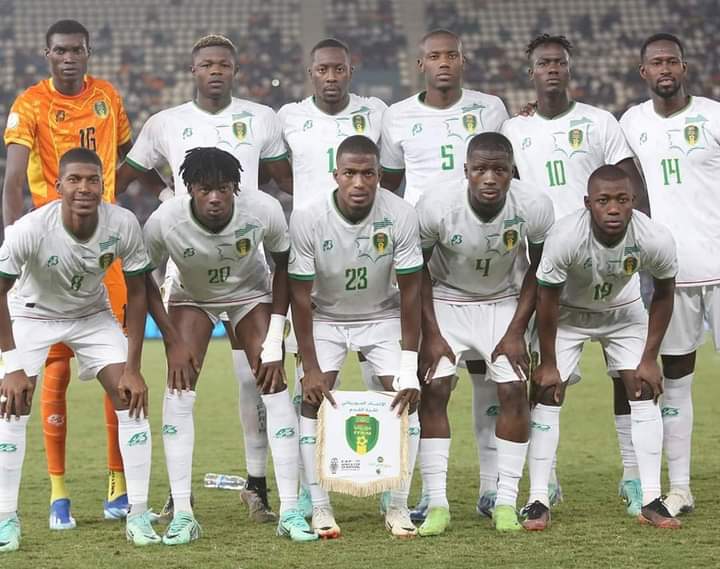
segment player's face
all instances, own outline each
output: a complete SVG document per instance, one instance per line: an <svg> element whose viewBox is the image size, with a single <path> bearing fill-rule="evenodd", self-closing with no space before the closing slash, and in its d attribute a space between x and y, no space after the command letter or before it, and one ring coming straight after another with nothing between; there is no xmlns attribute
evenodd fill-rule
<svg viewBox="0 0 720 569"><path fill-rule="evenodd" d="M471 202L485 209L492 209L504 203L513 176L513 165L511 157L505 152L494 150L475 149L469 156L465 165L465 170Z"/></svg>
<svg viewBox="0 0 720 569"><path fill-rule="evenodd" d="M537 47L533 52L531 56L531 61L530 76L537 93L564 92L568 86L570 78L570 73L569 56L563 47L558 44L545 44Z"/></svg>
<svg viewBox="0 0 720 569"><path fill-rule="evenodd" d="M50 71L53 78L65 81L70 81L83 78L87 70L87 64L90 53L84 34L53 34L50 38L50 47L45 49L45 53L50 65Z"/></svg>
<svg viewBox="0 0 720 569"><path fill-rule="evenodd" d="M223 99L231 94L233 78L237 71L238 67L233 54L228 48L220 46L211 46L200 49L195 55L191 69L197 88L201 95L210 99Z"/></svg>
<svg viewBox="0 0 720 569"><path fill-rule="evenodd" d="M588 189L588 194L585 198L585 205L590 210L594 228L607 241L612 241L622 236L625 232L632 215L634 200L634 196L629 179L613 181L594 179Z"/></svg>
<svg viewBox="0 0 720 569"><path fill-rule="evenodd" d="M342 209L352 213L363 212L369 209L374 201L380 177L379 172L379 163L377 157L373 154L346 153L340 155L337 160L337 167L333 174L339 190L337 196Z"/></svg>
<svg viewBox="0 0 720 569"><path fill-rule="evenodd" d="M439 90L447 90L459 87L462 83L464 60L459 43L456 38L448 35L436 35L427 39L422 48L421 57L418 61L418 69L424 74L427 87Z"/></svg>
<svg viewBox="0 0 720 569"><path fill-rule="evenodd" d="M208 227L215 227L222 226L229 222L233 212L235 191L236 187L233 182L224 182L214 185L199 183L191 184L189 189L193 200L194 208L195 213L202 224Z"/></svg>
<svg viewBox="0 0 720 569"><path fill-rule="evenodd" d="M352 70L348 54L342 48L326 47L315 51L311 67L308 70L313 87L315 97L319 98L326 103L331 104L342 101L348 96Z"/></svg>
<svg viewBox="0 0 720 569"><path fill-rule="evenodd" d="M679 46L674 42L666 40L659 40L647 46L644 58L640 67L640 74L652 91L661 98L671 98L681 89L685 81L687 70L687 66L682 57Z"/></svg>
<svg viewBox="0 0 720 569"><path fill-rule="evenodd" d="M102 199L103 191L102 169L95 164L79 163L70 163L65 165L59 179L56 183L56 188L61 197L63 208L68 208L73 215L80 216L86 216L95 214Z"/></svg>

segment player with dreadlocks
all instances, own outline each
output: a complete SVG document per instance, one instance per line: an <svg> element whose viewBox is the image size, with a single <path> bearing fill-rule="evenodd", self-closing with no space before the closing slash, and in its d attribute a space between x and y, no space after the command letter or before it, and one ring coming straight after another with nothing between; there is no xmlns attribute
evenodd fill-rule
<svg viewBox="0 0 720 569"><path fill-rule="evenodd" d="M177 266L177 276L170 285L167 313L156 283L148 277L148 301L151 313L160 327L165 342L169 369L180 369L175 362L190 361L194 363L168 375L163 408L163 439L174 508L173 518L162 540L167 545L185 544L200 537L200 527L194 517L190 500L194 432L193 409L196 397L195 388L214 325L225 312L235 334L245 347L257 386L267 411L267 426L280 502L278 533L297 541L316 540L317 536L297 509L299 448L298 441L298 421L288 392L283 369L283 333L289 301L288 266L289 246L288 228L279 202L263 192L240 190L240 163L232 154L214 147L189 149L179 170L188 193L165 202L154 212L145 225L145 238L150 256L158 265L169 259ZM275 270L271 280L262 247L273 256Z"/></svg>

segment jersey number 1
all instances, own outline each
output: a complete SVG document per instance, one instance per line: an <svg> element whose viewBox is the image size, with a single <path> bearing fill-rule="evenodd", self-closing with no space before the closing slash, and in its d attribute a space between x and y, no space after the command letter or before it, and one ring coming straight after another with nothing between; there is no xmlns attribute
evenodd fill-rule
<svg viewBox="0 0 720 569"><path fill-rule="evenodd" d="M664 185L670 185L671 183L678 184L682 184L678 158L672 158L670 159L663 159L661 162L662 169L663 171Z"/></svg>
<svg viewBox="0 0 720 569"><path fill-rule="evenodd" d="M84 129L80 129L79 133L80 137L80 145L85 148L95 151L96 147L95 128L93 127L88 127Z"/></svg>
<svg viewBox="0 0 720 569"><path fill-rule="evenodd" d="M550 187L560 186L566 184L566 177L564 167L564 162L561 160L546 161L546 168L549 180Z"/></svg>

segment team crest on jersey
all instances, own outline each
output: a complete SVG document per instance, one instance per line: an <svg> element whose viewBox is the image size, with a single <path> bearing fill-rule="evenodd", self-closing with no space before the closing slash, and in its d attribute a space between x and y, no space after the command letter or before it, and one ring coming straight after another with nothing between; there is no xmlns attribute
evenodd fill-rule
<svg viewBox="0 0 720 569"><path fill-rule="evenodd" d="M356 114L352 116L352 125L354 129L357 134L364 134L366 127L366 120L364 116L360 114Z"/></svg>
<svg viewBox="0 0 720 569"><path fill-rule="evenodd" d="M473 134L477 131L477 118L471 113L463 114L462 121L463 126L468 133Z"/></svg>
<svg viewBox="0 0 720 569"><path fill-rule="evenodd" d="M97 117L102 118L106 118L109 112L107 104L103 101L96 101L93 108Z"/></svg>
<svg viewBox="0 0 720 569"><path fill-rule="evenodd" d="M380 424L377 418L371 416L366 414L359 413L346 419L346 441L350 448L358 455L364 455L371 451L376 445L379 439Z"/></svg>
<svg viewBox="0 0 720 569"><path fill-rule="evenodd" d="M109 267L113 263L115 256L113 252L109 252L101 255L98 260L98 263L101 269L105 269Z"/></svg>
<svg viewBox="0 0 720 569"><path fill-rule="evenodd" d="M383 255L387 248L389 243L389 239L387 234L383 232L379 232L374 234L372 240L373 246L379 255Z"/></svg>
<svg viewBox="0 0 720 569"><path fill-rule="evenodd" d="M232 124L232 131L234 136L241 142L246 138L247 134L247 124L242 121L237 121Z"/></svg>
<svg viewBox="0 0 720 569"><path fill-rule="evenodd" d="M58 110L55 115L55 119L57 123L65 121L66 115L64 110Z"/></svg>
<svg viewBox="0 0 720 569"><path fill-rule="evenodd" d="M576 128L570 130L568 134L568 141L572 149L575 150L579 149L582 145L584 138L584 134L582 130Z"/></svg>
<svg viewBox="0 0 720 569"><path fill-rule="evenodd" d="M508 229L503 233L502 240L505 247L507 251L510 251L516 247L518 243L519 239L519 235L517 230L513 229Z"/></svg>
<svg viewBox="0 0 720 569"><path fill-rule="evenodd" d="M685 127L682 129L673 129L666 131L668 137L670 149L678 150L687 155L694 151L706 149L706 139L704 125L708 120L702 115L698 115L685 118Z"/></svg>
<svg viewBox="0 0 720 569"><path fill-rule="evenodd" d="M240 257L244 257L250 252L252 244L251 240L247 238L243 238L236 241L235 247L237 252Z"/></svg>
<svg viewBox="0 0 720 569"><path fill-rule="evenodd" d="M684 137L689 146L693 147L699 142L700 134L699 129L697 125L687 125L684 130Z"/></svg>
<svg viewBox="0 0 720 569"><path fill-rule="evenodd" d="M627 256L623 261L622 267L625 274L629 276L633 274L637 271L639 266L639 262L637 258L633 256Z"/></svg>

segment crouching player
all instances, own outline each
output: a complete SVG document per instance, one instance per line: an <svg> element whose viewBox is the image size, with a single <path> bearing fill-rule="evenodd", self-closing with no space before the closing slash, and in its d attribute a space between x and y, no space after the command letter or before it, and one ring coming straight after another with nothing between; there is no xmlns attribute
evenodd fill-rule
<svg viewBox="0 0 720 569"><path fill-rule="evenodd" d="M543 459L531 462L529 503L524 510L526 518L523 525L529 530L542 530L549 526L548 479L558 441L560 409L569 375L579 361L584 343L589 340L598 341L605 351L608 371L619 373L630 402L632 440L637 458L643 497L639 521L663 528L677 528L680 524L667 510L660 496L661 455L663 436L662 416L657 401L662 391L662 377L656 359L672 313L674 287L677 264L674 240L669 231L633 208L634 196L629 178L619 167L606 165L599 168L589 177L585 208L558 221L548 237L537 274L539 288L537 316L541 363L531 378L537 387L536 405L531 414L533 423L544 427L531 430L530 444L532 456ZM641 301L638 274L641 269L647 271L654 279L654 294L647 314Z"/></svg>
<svg viewBox="0 0 720 569"><path fill-rule="evenodd" d="M400 412L409 407L409 445L408 476L413 471L419 436L419 427L415 405L418 399L417 356L420 322L420 280L422 261L416 213L408 203L386 190L379 188L379 150L370 139L358 135L346 138L337 149L334 177L338 187L313 206L293 212L290 224L291 245L290 274L293 318L304 375L302 382L303 399L300 423L300 448L313 505L312 525L323 538L340 537L340 529L335 520L327 492L319 486L316 467L317 410L325 396L333 403L331 391L348 350L359 351L367 360L387 391L399 391L392 405ZM401 489L391 492L385 519L387 529L396 537L412 537L417 534L407 508L409 477Z"/></svg>
<svg viewBox="0 0 720 569"><path fill-rule="evenodd" d="M197 373L204 359L213 328L221 313L227 313L236 335L244 345L267 411L267 426L281 505L277 534L289 536L294 542L318 539L297 508L299 451L297 418L286 385L283 368L283 332L289 301L287 266L290 246L287 225L279 202L262 192L239 191L241 166L233 155L213 147L189 149L179 172L190 193L164 202L151 216L145 226L145 239L151 259L159 264L170 258L178 268L178 278L173 281L166 314L156 283L148 277L148 300L151 312L161 329L166 346L169 371L163 409L163 439L175 513L162 541L168 545L186 544L200 537L200 527L194 517L190 501L194 427L193 411L196 395ZM273 257L275 269L271 284L262 245Z"/></svg>
<svg viewBox="0 0 720 569"><path fill-rule="evenodd" d="M509 140L500 134L487 132L476 136L469 142L465 170L467 182L440 194L426 194L417 205L423 251L426 262L422 295L423 301L421 371L427 370L427 382L423 387L420 408L422 431L419 454L424 487L429 499L429 511L419 530L421 536L439 535L447 529L450 519L446 490L450 434L447 407L456 371L456 357L479 357L487 362L489 380L496 384L500 410L495 429L498 467L498 487L493 519L498 531L522 530L516 511L516 501L528 445L529 414L525 380L529 372L525 335L529 320L534 311L537 286L535 275L545 239L554 221L552 202L547 197L525 182L513 180L513 151ZM529 252L531 262L528 269L525 250ZM524 279L520 285L516 276L520 271Z"/></svg>
<svg viewBox="0 0 720 569"><path fill-rule="evenodd" d="M26 429L37 378L52 345L61 342L70 347L77 357L80 380L97 378L111 399L118 418L120 448L125 469L130 510L126 523L126 537L136 545L159 543L161 538L152 529L147 505L151 458L151 436L147 418L148 392L140 368L146 309L145 277L152 268L143 242L141 229L132 212L103 201L102 161L92 150L76 148L64 153L59 162L59 179L55 186L61 198L24 216L12 226L0 251L0 347L5 365L5 376L0 385L0 419L0 443L4 451L0 453L0 551L17 550L20 540L20 523L16 513L21 472L26 446ZM102 281L107 269L117 259L121 259L128 291L127 318L127 339L111 312L106 289ZM8 305L8 293L18 277L19 283Z"/></svg>

